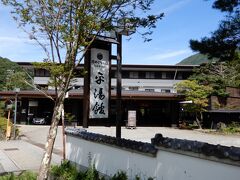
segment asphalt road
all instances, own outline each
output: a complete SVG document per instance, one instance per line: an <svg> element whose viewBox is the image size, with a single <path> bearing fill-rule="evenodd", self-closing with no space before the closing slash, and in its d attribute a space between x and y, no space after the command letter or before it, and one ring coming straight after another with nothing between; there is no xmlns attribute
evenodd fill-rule
<svg viewBox="0 0 240 180"><path fill-rule="evenodd" d="M160 133L164 136L167 137L183 139L193 140L205 142L212 144L219 144L227 146L233 146L240 147L240 135L221 135L205 133L195 130L181 130L173 128L159 127L138 127L135 129L127 129L123 126L121 130L122 134L122 138L136 140L136 141L151 142L151 138L155 137L155 134ZM40 145L44 146L47 136L49 130L49 126L42 126L36 125L32 126L26 125L20 125L20 131L24 136L24 138L30 142L38 143ZM93 126L86 129L87 131L111 136L115 136L116 132L116 127L103 127ZM58 131L57 137L55 143L55 150L62 151L62 126L59 126Z"/></svg>

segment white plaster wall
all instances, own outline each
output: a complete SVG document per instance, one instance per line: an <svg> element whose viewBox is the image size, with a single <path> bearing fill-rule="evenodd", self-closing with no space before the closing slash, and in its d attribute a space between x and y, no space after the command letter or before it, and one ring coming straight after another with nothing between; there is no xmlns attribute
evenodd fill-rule
<svg viewBox="0 0 240 180"><path fill-rule="evenodd" d="M189 156L161 150L159 150L156 157L148 156L144 154L133 152L112 146L96 143L71 136L67 136L67 159L77 163L88 168L90 163L94 163L97 170L103 173L111 176L120 170L127 172L129 179L134 179L135 175L140 176L142 180L152 177L158 180L205 180L239 180L240 174L240 167L221 163L208 160L201 159Z"/></svg>
<svg viewBox="0 0 240 180"><path fill-rule="evenodd" d="M149 87L161 87L166 88L173 87L173 85L183 80L172 80L156 79L122 79L122 86L127 86L125 87L131 86L146 87L144 86ZM112 79L111 82L112 86L116 85L116 79Z"/></svg>
<svg viewBox="0 0 240 180"><path fill-rule="evenodd" d="M169 80L151 79L122 79L122 87L128 88L129 86L133 86L140 87L138 88L143 90L148 89L155 89L157 93L158 92L161 92L161 89L171 89L171 93L172 92L174 84L181 81L182 80ZM48 84L48 82L50 78L48 77L34 77L34 83L37 84ZM84 83L83 78L74 78L73 82L71 83L79 86L83 86ZM112 86L116 86L116 79L114 78L115 79L111 79L111 84Z"/></svg>
<svg viewBox="0 0 240 180"><path fill-rule="evenodd" d="M48 84L48 82L50 78L48 77L34 77L34 84L39 84L43 85Z"/></svg>
<svg viewBox="0 0 240 180"><path fill-rule="evenodd" d="M76 138L75 137L67 136L67 143L66 147L67 151L67 159L86 167L89 167L90 162L95 164L96 169L102 173L112 176L117 172L121 170L126 171L130 179L134 179L136 174L137 174L145 179L151 175L156 175L155 168L151 168L155 165L157 168L157 159L153 157L148 156L144 156L140 154L128 151L120 150L117 148L87 141ZM150 164L152 166L145 166Z"/></svg>

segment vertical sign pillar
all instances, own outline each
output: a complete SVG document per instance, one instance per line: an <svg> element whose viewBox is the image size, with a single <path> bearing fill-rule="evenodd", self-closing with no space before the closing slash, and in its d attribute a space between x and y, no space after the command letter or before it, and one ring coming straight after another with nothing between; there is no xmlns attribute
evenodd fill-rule
<svg viewBox="0 0 240 180"><path fill-rule="evenodd" d="M109 51L107 50L95 48L91 48L91 59L90 63L91 67L90 68L90 95L89 114L89 118L91 119L104 118L108 118L109 112L109 85L110 81L109 72L110 68Z"/></svg>
<svg viewBox="0 0 240 180"><path fill-rule="evenodd" d="M110 95L111 80L110 77L110 60L111 44L108 42L97 40L95 40L90 48L86 54L85 59L85 68L88 72L86 77L84 79L84 89L83 122L83 127L86 128L88 127L88 119L109 119Z"/></svg>

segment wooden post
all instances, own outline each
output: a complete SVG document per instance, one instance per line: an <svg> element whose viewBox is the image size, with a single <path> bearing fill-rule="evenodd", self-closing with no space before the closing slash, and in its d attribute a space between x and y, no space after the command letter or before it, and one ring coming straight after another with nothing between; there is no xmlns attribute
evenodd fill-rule
<svg viewBox="0 0 240 180"><path fill-rule="evenodd" d="M62 115L62 133L63 147L63 160L67 159L66 158L66 154L65 151L66 153L65 149L66 145L65 136L65 125L64 120L65 122L64 117L64 106L63 104L62 112L61 117Z"/></svg>
<svg viewBox="0 0 240 180"><path fill-rule="evenodd" d="M117 46L117 96L116 103L117 107L116 116L116 138L121 138L121 121L122 117L121 108L121 98L122 80L121 68L122 62L122 36L121 34L117 34L118 43Z"/></svg>
<svg viewBox="0 0 240 180"><path fill-rule="evenodd" d="M8 110L8 117L7 122L6 135L6 139L10 138L8 139L10 139L11 135L11 131L10 118L10 111L12 110Z"/></svg>
<svg viewBox="0 0 240 180"><path fill-rule="evenodd" d="M84 94L83 105L83 125L82 123L83 128L88 128L89 110L89 97L90 85L89 87L90 81L90 76L89 78L90 74L90 51L89 49L86 53L84 63L84 70L88 72L87 73L84 77L84 89L83 96Z"/></svg>

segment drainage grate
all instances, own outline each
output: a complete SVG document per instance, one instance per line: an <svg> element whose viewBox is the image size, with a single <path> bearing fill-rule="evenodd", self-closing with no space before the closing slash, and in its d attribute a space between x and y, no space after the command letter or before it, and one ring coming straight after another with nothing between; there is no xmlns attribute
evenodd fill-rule
<svg viewBox="0 0 240 180"><path fill-rule="evenodd" d="M8 149L4 149L4 151L15 151L20 149L17 148L6 148Z"/></svg>

